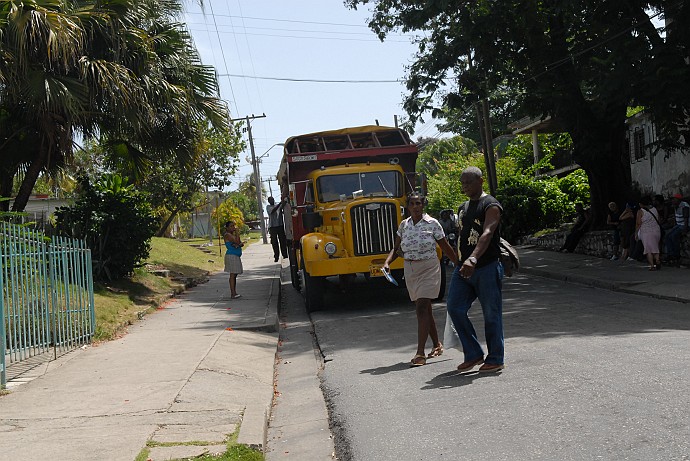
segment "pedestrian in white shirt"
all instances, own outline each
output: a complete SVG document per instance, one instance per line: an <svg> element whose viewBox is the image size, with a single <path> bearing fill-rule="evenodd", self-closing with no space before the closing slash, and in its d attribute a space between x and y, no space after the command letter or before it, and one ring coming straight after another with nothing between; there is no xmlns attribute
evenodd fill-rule
<svg viewBox="0 0 690 461"><path fill-rule="evenodd" d="M441 282L441 271L436 249L437 244L454 264L458 264L458 258L446 239L443 229L438 221L422 211L426 203L425 197L419 194L413 193L408 196L407 206L410 216L402 221L397 232L395 243L383 266L384 270L388 271L390 265L401 252L404 259L404 273L406 284L411 300L415 302L418 327L418 342L416 354L411 361L411 366L425 365L427 358L439 356L443 353L443 346L439 339L430 301L439 297ZM432 349L428 356L424 355L427 337L431 337Z"/></svg>

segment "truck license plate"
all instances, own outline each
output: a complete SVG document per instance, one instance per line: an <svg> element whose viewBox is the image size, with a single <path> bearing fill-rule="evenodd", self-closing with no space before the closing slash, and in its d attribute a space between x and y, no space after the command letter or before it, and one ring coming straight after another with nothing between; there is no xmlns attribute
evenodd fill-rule
<svg viewBox="0 0 690 461"><path fill-rule="evenodd" d="M371 267L370 265L370 276L373 277L382 277L384 276L381 266L376 266L372 265Z"/></svg>

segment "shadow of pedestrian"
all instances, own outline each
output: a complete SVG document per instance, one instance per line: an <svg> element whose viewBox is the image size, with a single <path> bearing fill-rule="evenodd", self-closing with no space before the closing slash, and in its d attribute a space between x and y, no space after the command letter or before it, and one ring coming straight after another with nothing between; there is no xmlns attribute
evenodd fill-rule
<svg viewBox="0 0 690 461"><path fill-rule="evenodd" d="M395 364L388 366L373 368L371 369L361 370L359 374L383 375L393 372L408 370L410 369L410 362L400 362Z"/></svg>
<svg viewBox="0 0 690 461"><path fill-rule="evenodd" d="M468 385L472 384L475 380L480 379L495 378L499 377L502 373L480 373L476 371L467 372L463 373L456 370L438 375L427 382L427 385L423 386L420 390L443 389L449 389Z"/></svg>

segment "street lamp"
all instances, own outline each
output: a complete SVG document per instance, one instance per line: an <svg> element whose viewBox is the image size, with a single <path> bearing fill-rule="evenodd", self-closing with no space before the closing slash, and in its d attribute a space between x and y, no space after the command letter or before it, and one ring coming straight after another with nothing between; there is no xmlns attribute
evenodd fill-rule
<svg viewBox="0 0 690 461"><path fill-rule="evenodd" d="M269 147L262 155L257 158L255 155L254 148L251 136L249 136L252 156L252 162L255 179L257 202L260 220L260 224L262 233L262 240L264 244L268 244L262 201L262 185L259 164L260 159L267 155L272 148L278 146L283 146L285 143L276 143Z"/></svg>

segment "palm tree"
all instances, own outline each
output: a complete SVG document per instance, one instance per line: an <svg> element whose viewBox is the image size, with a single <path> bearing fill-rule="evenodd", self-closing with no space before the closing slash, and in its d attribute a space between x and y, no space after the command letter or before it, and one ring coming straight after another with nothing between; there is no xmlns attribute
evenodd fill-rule
<svg viewBox="0 0 690 461"><path fill-rule="evenodd" d="M85 87L74 75L72 67L77 60L85 40L84 32L71 10L72 5L58 5L58 2L38 0L30 3L6 1L0 2L1 51L0 68L0 106L5 117L1 125L3 154L0 182L0 192L7 193L19 168L26 168L20 194L28 196L41 170L60 163L70 153L73 125L79 124L88 100ZM22 210L25 202L18 204L16 200L14 210Z"/></svg>
<svg viewBox="0 0 690 461"><path fill-rule="evenodd" d="M161 156L176 158L183 166L195 158L195 143L199 138L198 121L207 119L219 130L227 127L228 114L225 104L219 99L216 76L212 68L202 65L186 29L174 20L182 8L180 1L138 0L80 1L41 0L26 2L0 0L0 150L0 193L5 194L20 167L26 170L12 209L22 210L41 171L58 168L71 158L75 133L87 138L102 138L111 154L127 158L138 173ZM10 123L3 119L3 114L9 114ZM33 150L25 150L28 143L33 144ZM15 154L5 156L5 149Z"/></svg>

